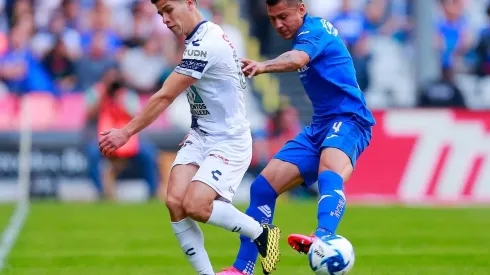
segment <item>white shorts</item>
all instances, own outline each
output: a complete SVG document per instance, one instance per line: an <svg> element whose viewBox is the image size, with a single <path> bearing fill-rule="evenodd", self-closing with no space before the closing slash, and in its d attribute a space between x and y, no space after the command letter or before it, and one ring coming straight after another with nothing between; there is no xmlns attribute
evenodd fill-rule
<svg viewBox="0 0 490 275"><path fill-rule="evenodd" d="M198 130L191 129L188 137L184 142L184 144L178 152L172 167L176 165L194 164L200 167L192 181L199 181L204 183L212 188L224 199L231 202L236 191L250 165L252 157L252 138L249 132L243 135L236 137L212 136L206 135Z"/></svg>

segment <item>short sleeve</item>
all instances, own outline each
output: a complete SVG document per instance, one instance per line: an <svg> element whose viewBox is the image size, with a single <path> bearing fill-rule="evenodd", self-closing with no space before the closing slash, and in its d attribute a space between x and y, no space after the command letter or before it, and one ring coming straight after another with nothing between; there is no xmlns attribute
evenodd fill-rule
<svg viewBox="0 0 490 275"><path fill-rule="evenodd" d="M302 51L308 54L311 60L315 59L325 48L333 38L334 36L338 35L338 31L334 28L331 23L324 21L325 27L320 21L315 23L315 25L304 29L299 31L296 37L295 42L293 49L296 50ZM331 27L331 35L326 27L327 22Z"/></svg>
<svg viewBox="0 0 490 275"><path fill-rule="evenodd" d="M202 40L195 40L189 42L184 52L183 58L180 64L175 68L175 72L192 77L197 79L201 79L204 74L217 63L217 61L219 58L217 51L209 44L202 42Z"/></svg>

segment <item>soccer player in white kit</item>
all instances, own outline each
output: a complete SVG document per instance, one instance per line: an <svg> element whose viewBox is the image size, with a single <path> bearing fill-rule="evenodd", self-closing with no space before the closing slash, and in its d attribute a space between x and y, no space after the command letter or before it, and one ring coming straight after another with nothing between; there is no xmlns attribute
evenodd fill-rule
<svg viewBox="0 0 490 275"><path fill-rule="evenodd" d="M257 244L264 273L268 274L275 270L279 257L280 230L272 225L260 224L252 218L236 209L231 203L233 197L250 163L252 154L252 141L249 124L246 115L243 93L247 83L241 69L240 61L232 44L219 26L211 22L203 21L202 16L198 10L196 0L152 0L167 27L178 36L186 36L183 59L158 92L153 95L141 113L122 129L112 129L101 133L99 144L101 153L108 156L121 147L134 135L149 125L185 90L190 105L192 120L191 129L176 157L171 170L166 201L170 214L173 230L185 255L198 274L203 275L215 274L204 246L203 234L196 221L213 225L250 237Z"/></svg>

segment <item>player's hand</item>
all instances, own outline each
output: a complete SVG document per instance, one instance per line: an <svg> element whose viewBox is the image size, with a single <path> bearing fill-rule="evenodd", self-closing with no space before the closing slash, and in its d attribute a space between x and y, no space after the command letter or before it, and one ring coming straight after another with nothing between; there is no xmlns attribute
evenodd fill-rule
<svg viewBox="0 0 490 275"><path fill-rule="evenodd" d="M246 76L250 78L254 76L259 75L265 72L265 67L262 62L258 62L253 60L245 59L241 59L242 65L242 70L245 75Z"/></svg>
<svg viewBox="0 0 490 275"><path fill-rule="evenodd" d="M100 133L102 137L101 137L99 141L99 149L101 153L105 156L111 156L113 152L120 148L127 143L130 137L129 133L123 129L111 129Z"/></svg>

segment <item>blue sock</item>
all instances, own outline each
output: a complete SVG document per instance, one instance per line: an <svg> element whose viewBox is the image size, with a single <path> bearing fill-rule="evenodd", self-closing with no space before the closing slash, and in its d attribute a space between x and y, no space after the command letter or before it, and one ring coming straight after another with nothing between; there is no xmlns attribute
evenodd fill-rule
<svg viewBox="0 0 490 275"><path fill-rule="evenodd" d="M320 238L326 235L335 234L337 228L345 210L346 202L345 196L343 190L343 178L339 175L331 171L324 171L319 174L318 183L320 195L318 206L318 228L315 235Z"/></svg>
<svg viewBox="0 0 490 275"><path fill-rule="evenodd" d="M245 213L250 216L260 223L272 223L276 201L278 195L268 182L266 178L261 175L259 175L252 184L250 190L250 204ZM253 274L258 255L258 251L256 246L250 238L241 235L240 237L241 245L235 263L232 265L237 269L247 274Z"/></svg>

